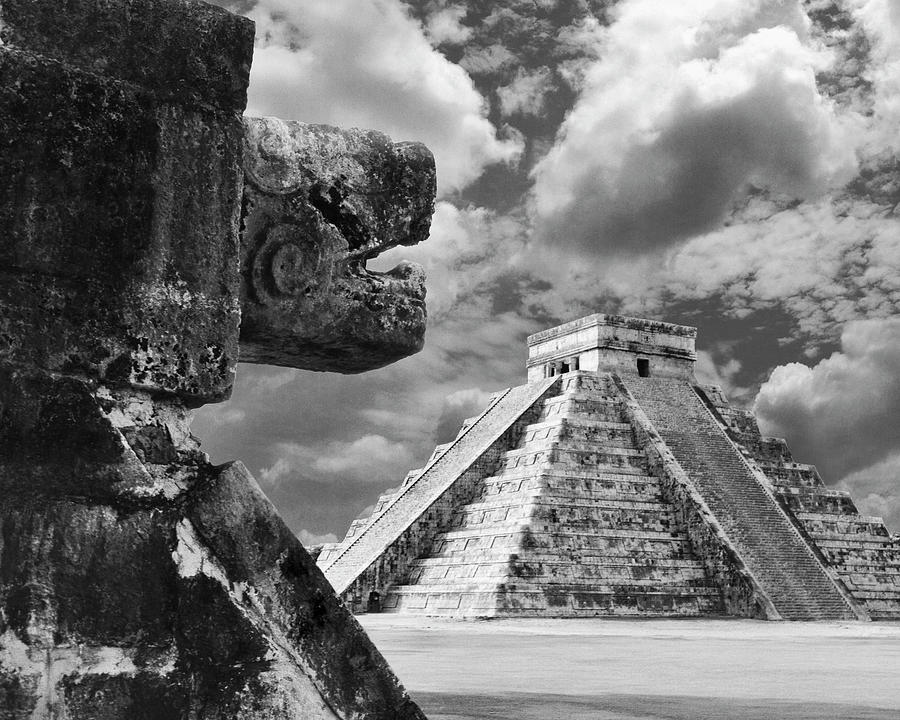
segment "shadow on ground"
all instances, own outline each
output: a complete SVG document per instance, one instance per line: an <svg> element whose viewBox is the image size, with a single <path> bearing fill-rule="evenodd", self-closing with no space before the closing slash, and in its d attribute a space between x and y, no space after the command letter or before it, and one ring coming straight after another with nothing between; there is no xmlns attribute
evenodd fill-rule
<svg viewBox="0 0 900 720"><path fill-rule="evenodd" d="M787 702L774 700L713 698L704 697L619 695L581 696L521 693L485 696L424 692L416 692L413 696L430 720L742 720L897 720L897 709L883 709L832 703Z"/></svg>

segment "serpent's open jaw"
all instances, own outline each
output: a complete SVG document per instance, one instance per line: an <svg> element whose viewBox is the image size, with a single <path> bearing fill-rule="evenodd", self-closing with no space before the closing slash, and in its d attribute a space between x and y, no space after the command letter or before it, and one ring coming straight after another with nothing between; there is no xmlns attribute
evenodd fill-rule
<svg viewBox="0 0 900 720"><path fill-rule="evenodd" d="M391 247L418 244L428 236L435 192L434 162L430 153L418 143L394 143L379 133L262 119L246 118L247 138L244 163L246 176L241 224L242 292L241 360L351 373L380 367L421 350L426 327L424 271L419 265L404 262L387 272L368 271L366 263Z"/></svg>

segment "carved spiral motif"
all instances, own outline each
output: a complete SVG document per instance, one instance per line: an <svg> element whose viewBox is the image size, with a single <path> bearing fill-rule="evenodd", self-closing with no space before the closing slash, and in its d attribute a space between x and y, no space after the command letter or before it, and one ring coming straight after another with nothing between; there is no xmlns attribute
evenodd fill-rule
<svg viewBox="0 0 900 720"><path fill-rule="evenodd" d="M314 291L323 290L329 285L330 273L323 272L324 267L321 244L310 239L300 226L288 223L270 225L261 235L261 241L252 259L250 270L251 285L256 297L261 303L268 304L289 298L311 295Z"/></svg>

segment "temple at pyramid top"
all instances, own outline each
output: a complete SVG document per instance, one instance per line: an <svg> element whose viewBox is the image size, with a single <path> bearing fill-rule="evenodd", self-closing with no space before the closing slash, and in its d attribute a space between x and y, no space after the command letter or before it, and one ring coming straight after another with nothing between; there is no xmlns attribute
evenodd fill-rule
<svg viewBox="0 0 900 720"><path fill-rule="evenodd" d="M693 327L615 315L593 314L528 336L528 381L533 382L562 373L575 370L596 371L689 378L693 377L693 365L696 359L695 342L697 330Z"/></svg>
<svg viewBox="0 0 900 720"><path fill-rule="evenodd" d="M762 436L752 412L731 405L719 387L700 385L694 375L696 328L616 315L594 314L529 336L528 383L496 392L480 415L466 420L454 441L438 446L423 467L411 471L380 497L370 516L354 521L342 542L323 547L317 563L335 590L355 612L377 611L460 617L497 616L573 617L598 615L707 616L735 615L776 619L900 619L900 544L879 518L860 515L849 494L825 486L814 466L795 461L784 440Z"/></svg>

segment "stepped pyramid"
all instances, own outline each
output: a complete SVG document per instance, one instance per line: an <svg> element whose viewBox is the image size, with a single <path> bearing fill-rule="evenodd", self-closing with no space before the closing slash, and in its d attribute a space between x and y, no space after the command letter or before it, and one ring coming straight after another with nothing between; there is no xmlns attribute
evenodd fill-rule
<svg viewBox="0 0 900 720"><path fill-rule="evenodd" d="M424 468L410 472L398 488L382 496L369 517L355 521L342 542L324 547L317 561L338 594L355 612L380 611L463 617L637 615L673 616L734 615L775 619L900 619L900 544L877 518L860 516L849 495L826 487L813 466L795 463L784 440L762 437L752 413L731 407L719 387L698 385L693 374L696 328L633 318L596 314L529 336L528 383L495 394L482 414L466 421L455 440L437 448Z"/></svg>

